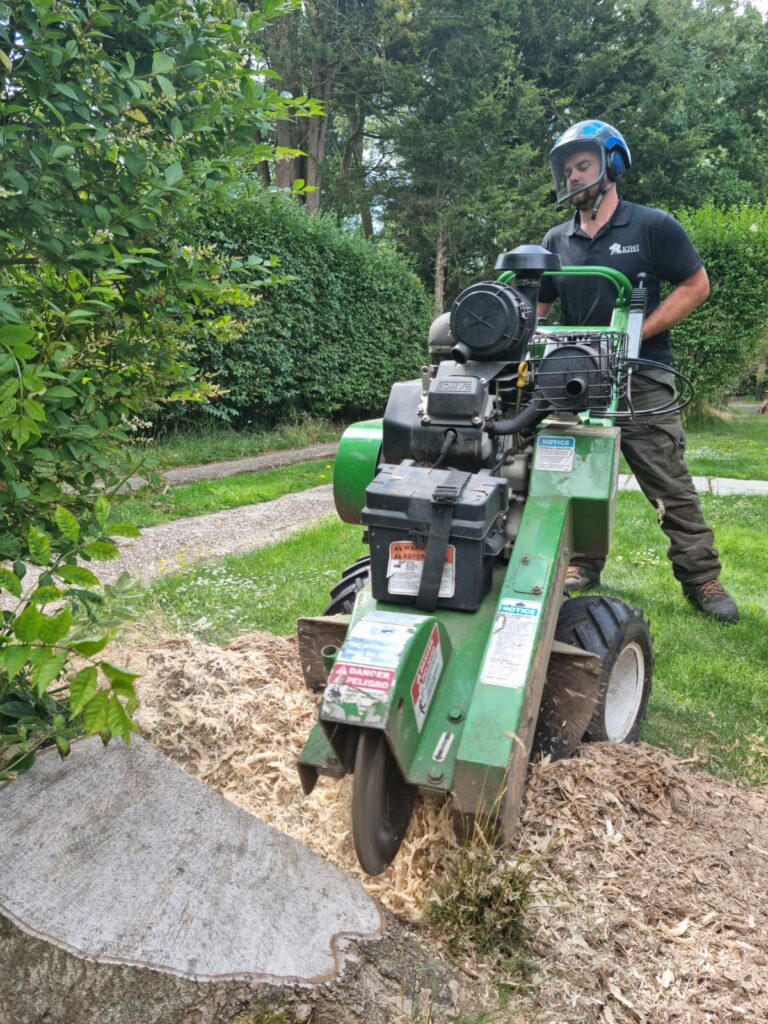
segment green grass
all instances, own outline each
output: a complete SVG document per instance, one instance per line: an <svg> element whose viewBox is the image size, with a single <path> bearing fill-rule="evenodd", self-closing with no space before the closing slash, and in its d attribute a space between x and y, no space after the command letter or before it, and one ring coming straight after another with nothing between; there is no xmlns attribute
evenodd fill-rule
<svg viewBox="0 0 768 1024"><path fill-rule="evenodd" d="M153 526L184 517L196 516L231 508L273 500L287 494L330 483L332 479L332 461L320 460L300 463L282 468L177 486L161 494L149 493L123 499L113 512L115 521L129 521L140 527Z"/></svg>
<svg viewBox="0 0 768 1024"><path fill-rule="evenodd" d="M745 479L768 480L768 417L754 414L734 414L732 419L725 420L714 416L688 419L684 424L687 440L686 460L692 475L699 476ZM622 472L630 472L622 458Z"/></svg>
<svg viewBox="0 0 768 1024"><path fill-rule="evenodd" d="M341 571L364 553L360 527L346 525L335 519L323 521L278 544L244 555L233 556L155 580L150 591L157 608L173 629L192 632L208 642L224 644L245 631L264 630L280 635L294 635L299 616L320 614L328 602L329 591L340 578Z"/></svg>
<svg viewBox="0 0 768 1024"><path fill-rule="evenodd" d="M742 620L737 626L724 626L693 610L683 598L665 555L666 539L656 524L655 512L638 493L620 493L616 537L604 577L604 590L644 609L655 637L654 688L643 738L683 756L697 756L702 766L724 777L741 777L755 783L768 783L768 556L768 500L758 497L702 497L706 516L715 529L724 565L723 581L740 605ZM261 629L284 635L293 634L298 616L320 613L342 569L363 553L359 529L330 519L278 545L157 580L151 591L158 607L173 628L191 631L211 642L222 643L247 630Z"/></svg>
<svg viewBox="0 0 768 1024"><path fill-rule="evenodd" d="M137 457L144 451L149 456L160 470L219 461L224 461L257 456L268 452L303 447L313 444L338 441L343 428L339 425L323 419L308 417L297 423L280 426L270 430L247 430L237 431L232 428L209 426L204 429L170 433L152 441L136 443Z"/></svg>

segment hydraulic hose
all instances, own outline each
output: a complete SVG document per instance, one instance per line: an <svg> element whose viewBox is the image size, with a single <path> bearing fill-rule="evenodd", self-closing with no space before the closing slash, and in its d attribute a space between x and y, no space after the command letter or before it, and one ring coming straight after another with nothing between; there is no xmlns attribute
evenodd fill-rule
<svg viewBox="0 0 768 1024"><path fill-rule="evenodd" d="M500 436L517 434L534 427L553 411L550 404L539 400L533 400L518 415L509 420L491 421L485 424L485 430L492 436Z"/></svg>

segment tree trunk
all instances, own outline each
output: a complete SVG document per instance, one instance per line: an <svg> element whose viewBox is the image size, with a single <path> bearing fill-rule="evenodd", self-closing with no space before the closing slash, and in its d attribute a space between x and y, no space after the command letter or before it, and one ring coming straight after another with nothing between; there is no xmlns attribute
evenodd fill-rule
<svg viewBox="0 0 768 1024"><path fill-rule="evenodd" d="M756 401L762 402L768 389L768 382L766 379L766 372L768 361L768 338L762 342L762 352L758 355L756 373L755 396Z"/></svg>
<svg viewBox="0 0 768 1024"><path fill-rule="evenodd" d="M443 312L445 286L446 264L446 247L445 230L444 225L441 225L436 244L435 253L434 298L434 310L436 316Z"/></svg>
<svg viewBox="0 0 768 1024"><path fill-rule="evenodd" d="M308 213L312 214L319 211L321 204L321 170L325 155L330 102L334 73L332 68L325 66L319 59L314 62L311 81L311 94L322 101L325 112L322 116L312 117L308 120L306 133L307 137L306 151L307 153L305 182L314 190L306 193L305 204Z"/></svg>
<svg viewBox="0 0 768 1024"><path fill-rule="evenodd" d="M459 1008L459 978L430 955L354 881L292 839L270 828L188 775L142 739L134 737L130 750L115 742L104 750L97 736L74 744L66 763L50 750L40 756L30 772L2 788L0 827L5 838L0 854L0 1024L148 1024L223 1024L243 1009L315 1024L389 1024L394 1018L442 1020L454 1016Z"/></svg>

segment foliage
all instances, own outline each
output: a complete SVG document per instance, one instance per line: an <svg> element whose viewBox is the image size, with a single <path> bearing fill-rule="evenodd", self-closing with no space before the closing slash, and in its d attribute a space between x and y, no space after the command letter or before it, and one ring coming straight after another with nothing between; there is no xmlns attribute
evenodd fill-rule
<svg viewBox="0 0 768 1024"><path fill-rule="evenodd" d="M253 305L237 310L231 339L223 346L215 336L197 337L193 359L206 373L214 375L224 394L208 405L191 409L191 417L216 417L226 422L268 424L288 420L306 412L319 416L380 415L393 381L415 376L425 358L430 305L418 281L387 246L369 244L354 233L340 229L332 218L317 216L311 218L282 195L266 194L252 186L242 185L221 192L189 221L189 234L195 245L209 247L225 257L248 248L258 254L275 253L286 276L281 286L264 290Z"/></svg>
<svg viewBox="0 0 768 1024"><path fill-rule="evenodd" d="M765 269L768 264L768 204L763 206L741 206L725 210L712 206L681 213L680 218L705 262L711 283L711 294L706 302L674 329L673 338L676 365L695 381L698 398L721 403L736 391L746 366L763 340L768 326L768 279Z"/></svg>
<svg viewBox="0 0 768 1024"><path fill-rule="evenodd" d="M104 537L104 505L93 499L100 489L113 494L125 472L121 455L130 430L147 406L176 392L197 397L206 392L186 363L187 338L204 319L206 332L228 329L217 308L251 302L245 276L269 277L268 261L245 254L235 270L179 244L177 210L269 149L254 142L254 131L285 113L285 104L257 66L257 36L268 19L292 7L292 0L268 0L258 15L229 0L197 0L181 5L174 0L83 0L79 2L0 2L0 143L3 149L0 186L4 217L0 237L0 557L15 568L3 568L0 587L19 603L3 612L0 694L11 694L18 711L27 693L35 708L34 721L6 730L8 743L25 731L24 751L50 739L53 720L62 742L88 707L85 730L128 736L126 709L133 703L124 677L113 679L105 697L90 693L96 682L88 669L85 701L72 694L68 711L46 701L46 688L65 673L79 610L96 615L95 576L74 560L110 557L114 552ZM43 567L43 593L22 596L20 581L29 562ZM48 622L38 607L52 601L65 604ZM126 706L108 696L125 687Z"/></svg>

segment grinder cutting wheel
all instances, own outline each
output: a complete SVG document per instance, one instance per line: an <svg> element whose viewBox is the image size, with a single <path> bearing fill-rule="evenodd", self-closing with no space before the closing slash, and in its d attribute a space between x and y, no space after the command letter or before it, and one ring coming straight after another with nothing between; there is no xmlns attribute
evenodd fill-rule
<svg viewBox="0 0 768 1024"><path fill-rule="evenodd" d="M359 862L370 875L382 872L398 852L418 793L438 794L451 800L457 830L465 835L477 819L493 822L502 840L514 829L531 751L567 756L586 738L633 741L644 716L651 685L652 641L643 612L611 597L562 599L565 572L572 551L607 553L613 524L619 457L617 418L634 414L617 408L645 367L638 357L646 295L615 270L592 266L588 271L609 282L617 295L610 323L598 328L561 329L537 327L537 297L543 275L584 275L584 268L561 267L559 257L538 246L523 246L498 258L499 279L467 287L429 333L431 361L418 380L394 384L383 419L354 425L342 436L334 473L334 495L341 519L364 526L370 554L344 573L324 617L299 621L299 637L306 682L323 691L319 717L301 755L299 770L305 792L310 793L320 774L338 777L353 772L352 830ZM646 417L683 406L691 389L678 374L681 386Z"/></svg>

